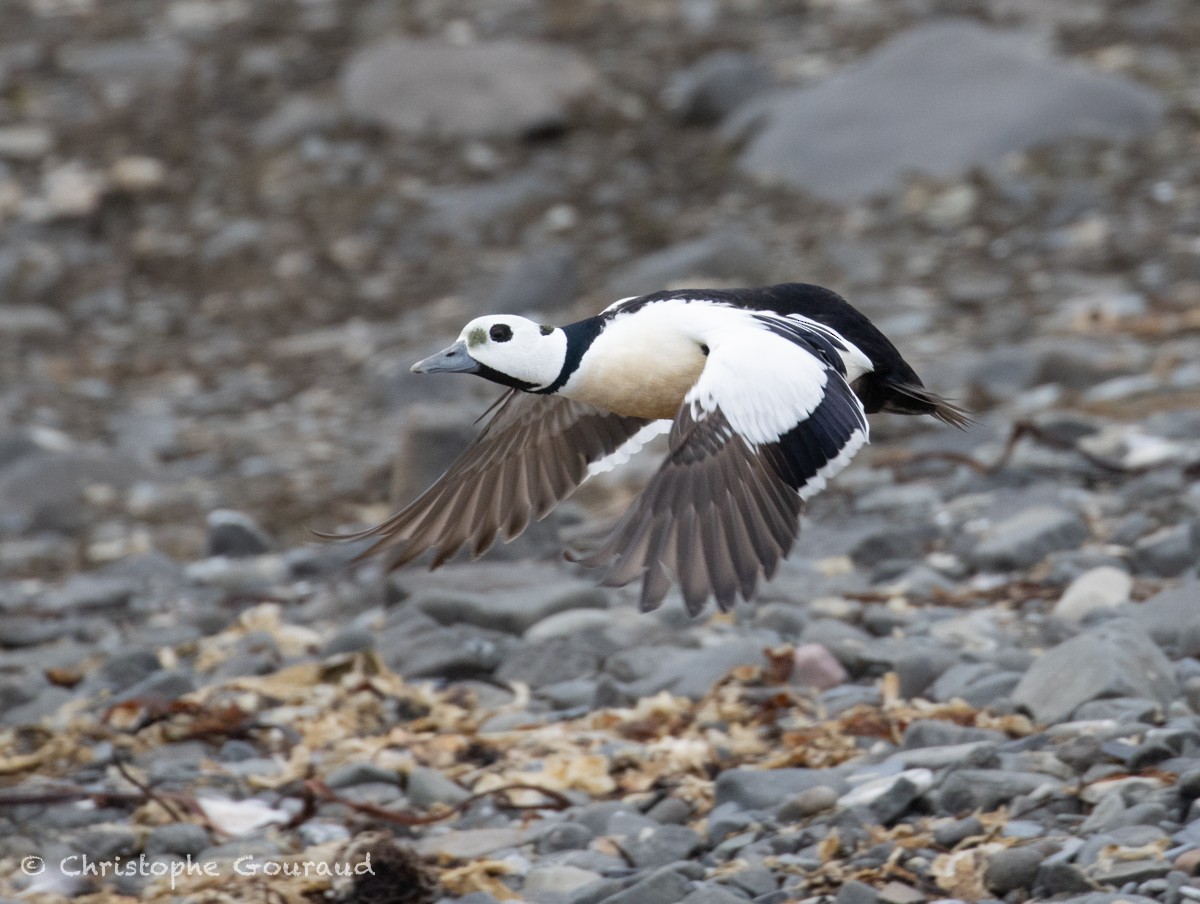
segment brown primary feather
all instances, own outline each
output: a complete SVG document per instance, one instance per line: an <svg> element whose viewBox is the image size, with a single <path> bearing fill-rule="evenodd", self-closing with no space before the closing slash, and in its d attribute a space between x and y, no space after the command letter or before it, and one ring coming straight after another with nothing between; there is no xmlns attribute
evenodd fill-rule
<svg viewBox="0 0 1200 904"><path fill-rule="evenodd" d="M673 572L690 613L697 614L711 594L723 609L732 608L739 593L750 599L761 579L770 577L798 535L802 499L784 481L776 467L731 430L721 411L710 412L701 422L695 420L686 404L680 411L670 437L668 458L599 548L580 561L591 567L608 565L603 583L618 586L642 576L641 609L655 609L671 587L667 569Z"/></svg>
<svg viewBox="0 0 1200 904"><path fill-rule="evenodd" d="M388 548L396 549L388 566L400 567L432 549L435 555L432 567L438 567L468 544L474 557L486 552L497 539L512 540L533 520L541 519L577 487L586 475L589 464L615 451L648 423L645 419L616 415L564 397L525 394L512 390L502 398L489 421L468 448L429 489L408 506L374 527L348 534L318 534L326 538L347 540L377 538L358 558L362 559Z"/></svg>

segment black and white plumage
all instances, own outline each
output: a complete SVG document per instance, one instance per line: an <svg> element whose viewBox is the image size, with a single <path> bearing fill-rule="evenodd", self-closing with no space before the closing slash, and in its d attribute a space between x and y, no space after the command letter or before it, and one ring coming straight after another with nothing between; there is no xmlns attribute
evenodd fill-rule
<svg viewBox="0 0 1200 904"><path fill-rule="evenodd" d="M383 523L348 537L377 539L363 555L393 547L392 566L402 565L433 549L435 568L466 547L479 556L498 539L511 540L570 494L587 476L634 451L655 434L669 431L669 450L663 464L599 549L581 561L606 568L605 583L617 586L641 578L643 611L657 607L675 578L690 612L698 613L711 595L723 609L754 595L761 580L770 578L796 541L803 503L827 484L868 440L867 412L924 413L961 428L969 422L965 412L927 390L893 345L868 319L831 290L800 283L748 289L667 291L621 300L598 315L557 329L505 314L479 318L468 324L451 347L412 366L416 373L459 372L476 374L510 388L479 435L427 492Z"/></svg>

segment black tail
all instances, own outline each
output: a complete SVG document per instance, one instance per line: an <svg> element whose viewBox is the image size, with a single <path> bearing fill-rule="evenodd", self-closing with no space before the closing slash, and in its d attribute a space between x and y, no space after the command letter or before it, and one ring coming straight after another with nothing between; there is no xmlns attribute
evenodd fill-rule
<svg viewBox="0 0 1200 904"><path fill-rule="evenodd" d="M964 430L975 423L967 411L919 385L891 383L887 381L880 406L881 410L904 414L928 414L947 424Z"/></svg>

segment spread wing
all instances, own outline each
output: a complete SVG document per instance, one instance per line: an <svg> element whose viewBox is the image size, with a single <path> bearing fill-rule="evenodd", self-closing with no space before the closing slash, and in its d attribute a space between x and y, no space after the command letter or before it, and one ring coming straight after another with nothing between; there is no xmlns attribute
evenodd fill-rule
<svg viewBox="0 0 1200 904"><path fill-rule="evenodd" d="M776 330L772 324L754 324L714 341L703 373L685 398L671 429L668 457L599 550L583 560L588 565L607 565L604 583L617 586L642 578L641 606L644 611L657 607L668 591L672 574L678 580L689 612L697 614L711 595L724 610L732 607L739 595L750 600L762 578L770 578L795 541L804 500L819 491L869 438L863 407L845 380L844 364L824 336L791 326Z"/></svg>
<svg viewBox="0 0 1200 904"><path fill-rule="evenodd" d="M497 402L497 410L477 437L424 494L379 525L356 533L320 536L342 540L378 538L359 558L364 558L391 546L397 550L388 565L398 568L431 549L436 553L432 568L441 565L467 544L474 557L485 553L499 537L507 542L524 531L532 519L542 519L588 476L589 465L621 449L647 425L647 420L608 413L586 404L555 396L535 395L511 390Z"/></svg>

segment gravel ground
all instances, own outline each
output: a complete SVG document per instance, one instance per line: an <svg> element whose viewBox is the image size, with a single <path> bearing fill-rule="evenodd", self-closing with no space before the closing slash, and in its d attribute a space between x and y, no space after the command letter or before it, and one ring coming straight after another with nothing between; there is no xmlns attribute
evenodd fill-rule
<svg viewBox="0 0 1200 904"><path fill-rule="evenodd" d="M905 0L601 2L428 0L13 0L0 5L0 901L341 901L380 904L734 904L836 899L839 904L916 904L936 900L1200 901L1200 215L1200 7L1188 0ZM625 295L681 284L748 284L792 279L832 285L879 322L933 388L972 407L981 423L964 433L903 417L875 419L871 446L810 508L797 550L755 605L689 622L676 596L656 614L637 614L633 591L603 589L560 553L600 534L654 462L596 480L525 537L477 562L384 574L308 533L371 523L433 479L496 394L480 381L412 377L406 369L479 313L519 310L564 323Z"/></svg>

